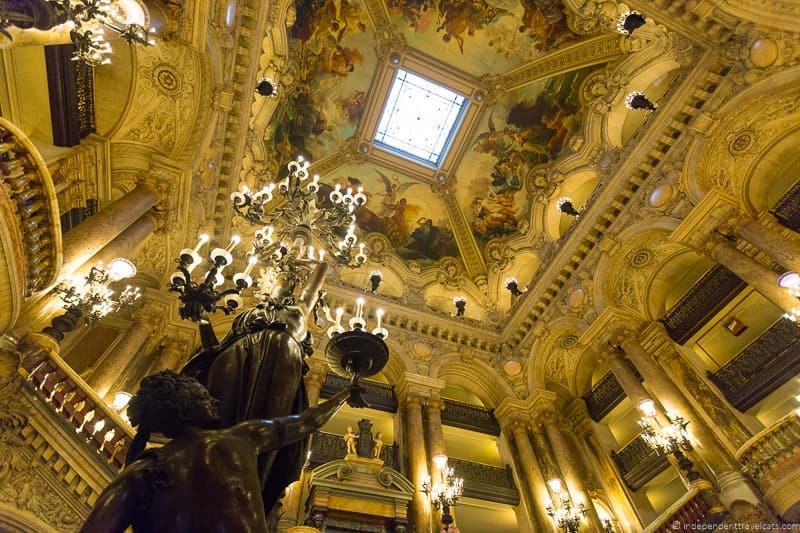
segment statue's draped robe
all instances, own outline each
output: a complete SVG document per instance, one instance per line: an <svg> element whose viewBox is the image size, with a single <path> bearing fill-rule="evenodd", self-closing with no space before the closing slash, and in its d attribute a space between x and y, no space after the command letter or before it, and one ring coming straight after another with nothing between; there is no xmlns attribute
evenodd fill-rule
<svg viewBox="0 0 800 533"><path fill-rule="evenodd" d="M299 342L287 331L283 323L268 321L255 309L243 313L236 318L230 332L217 347L199 352L187 363L182 372L198 379L219 402L221 427L228 427L247 419L269 419L302 413L308 406L302 378L304 373L303 350ZM265 513L269 514L285 488L300 477L309 439L305 440L263 455L259 458L259 464Z"/></svg>

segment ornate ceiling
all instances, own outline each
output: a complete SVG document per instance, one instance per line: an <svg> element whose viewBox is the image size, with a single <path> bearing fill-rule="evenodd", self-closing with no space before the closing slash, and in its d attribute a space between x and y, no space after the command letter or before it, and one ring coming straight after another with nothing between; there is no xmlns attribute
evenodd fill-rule
<svg viewBox="0 0 800 533"><path fill-rule="evenodd" d="M595 146L587 125L596 77L625 54L619 36L613 33L582 35L570 29L565 7L555 0L505 0L491 3L414 0L306 0L298 3L287 27L287 52L282 66L273 69L283 85L283 97L271 113L264 116L264 141L251 148L252 162L246 159L244 179L252 185L273 175L276 169L300 152L313 160L312 170L329 186L363 186L370 200L357 213L357 228L370 244L372 261L388 272L387 294L418 303L432 312L451 314L453 296L464 295L468 300L467 317L493 330L508 317L513 302L503 280L515 276L523 287L533 282L544 260L556 252L558 239L572 222L556 210L555 200L567 193L579 206L591 196L597 184L596 172L588 166L578 173L560 171L560 161L572 159L570 169ZM446 156L438 167L420 164L378 147L372 140L397 68L408 70L466 96L470 102ZM342 281L363 286L367 273L343 272Z"/></svg>

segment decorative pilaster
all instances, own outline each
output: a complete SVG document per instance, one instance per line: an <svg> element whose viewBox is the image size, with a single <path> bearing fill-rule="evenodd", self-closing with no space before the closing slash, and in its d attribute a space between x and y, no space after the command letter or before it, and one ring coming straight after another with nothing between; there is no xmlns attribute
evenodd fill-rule
<svg viewBox="0 0 800 533"><path fill-rule="evenodd" d="M133 320L130 327L123 335L121 340L99 360L95 364L92 372L87 381L100 397L105 397L112 392L111 388L124 373L128 365L134 358L153 332L155 326L149 321L139 317Z"/></svg>
<svg viewBox="0 0 800 533"><path fill-rule="evenodd" d="M312 357L305 360L309 368L308 372L304 377L307 396L309 406L318 405L321 389L325 381L328 370L328 366L325 360Z"/></svg>

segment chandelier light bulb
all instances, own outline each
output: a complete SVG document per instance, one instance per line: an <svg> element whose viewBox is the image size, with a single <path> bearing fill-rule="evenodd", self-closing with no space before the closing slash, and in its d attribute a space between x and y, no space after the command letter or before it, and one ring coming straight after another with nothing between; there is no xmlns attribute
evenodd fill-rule
<svg viewBox="0 0 800 533"><path fill-rule="evenodd" d="M208 234L203 233L198 236L198 242L193 251L198 254L203 245L207 243L210 239Z"/></svg>
<svg viewBox="0 0 800 533"><path fill-rule="evenodd" d="M113 281L117 281L135 276L137 271L135 265L129 260L121 258L114 258L109 264L107 271L109 278Z"/></svg>
<svg viewBox="0 0 800 533"><path fill-rule="evenodd" d="M560 495L563 489L562 486L562 481L558 478L552 478L547 481L547 484L551 491L557 495Z"/></svg>
<svg viewBox="0 0 800 533"><path fill-rule="evenodd" d="M448 459L447 455L442 454L434 455L432 459L437 468L442 472L447 466Z"/></svg>
<svg viewBox="0 0 800 533"><path fill-rule="evenodd" d="M118 391L114 396L111 406L117 413L120 413L126 409L132 397L130 393L123 391Z"/></svg>
<svg viewBox="0 0 800 533"><path fill-rule="evenodd" d="M650 417L654 417L656 414L656 410L654 401L650 399L645 399L640 401L637 407L645 416Z"/></svg>
<svg viewBox="0 0 800 533"><path fill-rule="evenodd" d="M793 308L782 315L783 318L791 321L797 324L800 324L800 307L796 308Z"/></svg>

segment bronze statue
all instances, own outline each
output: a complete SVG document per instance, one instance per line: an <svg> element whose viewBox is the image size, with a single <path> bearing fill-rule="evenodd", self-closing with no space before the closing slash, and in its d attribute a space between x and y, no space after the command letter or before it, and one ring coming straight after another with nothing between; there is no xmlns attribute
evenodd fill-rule
<svg viewBox="0 0 800 533"><path fill-rule="evenodd" d="M346 400L355 405L363 402L357 384L338 393L324 403L306 410L300 415L261 420L249 420L218 430L217 402L199 382L192 378L168 370L144 378L138 393L129 401L128 414L132 424L139 427L139 431L162 433L173 440L163 447L145 451L135 458L103 492L81 531L88 533L121 533L130 525L135 532L168 531L173 533L213 531L248 532L267 532L266 512L261 495L262 481L259 474L260 458L277 450L300 442L331 418Z"/></svg>
<svg viewBox="0 0 800 533"><path fill-rule="evenodd" d="M299 299L294 301L292 284L275 284L269 303L243 312L234 321L230 332L221 343L216 343L213 334L204 336L205 349L192 358L182 372L199 380L219 402L220 427L230 427L245 420L283 417L303 412L308 405L302 378L307 367L302 359L312 352L308 323L311 310L316 306L327 268L326 263L315 263ZM297 441L291 445L264 453L259 458L259 469L262 481L264 506L268 514L287 485L299 478L304 462L308 441Z"/></svg>

